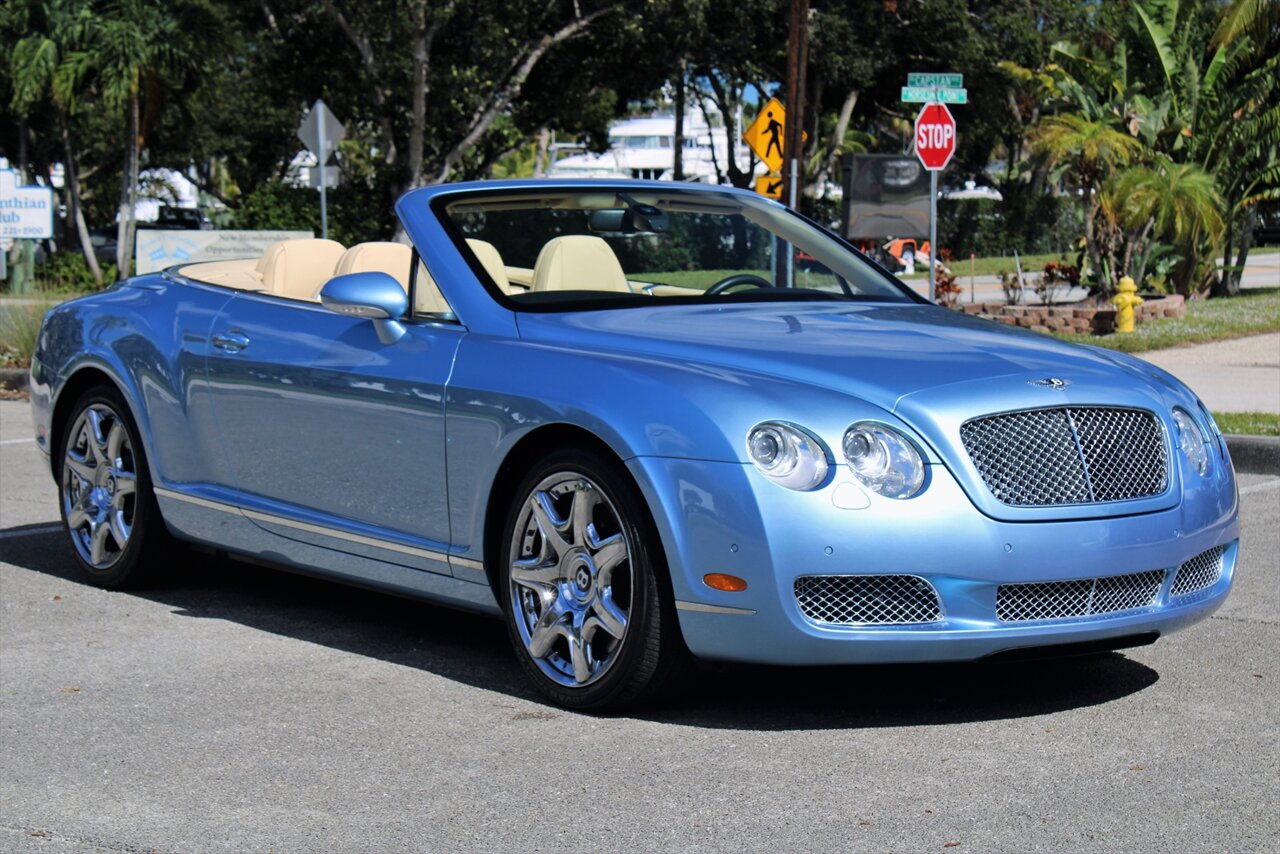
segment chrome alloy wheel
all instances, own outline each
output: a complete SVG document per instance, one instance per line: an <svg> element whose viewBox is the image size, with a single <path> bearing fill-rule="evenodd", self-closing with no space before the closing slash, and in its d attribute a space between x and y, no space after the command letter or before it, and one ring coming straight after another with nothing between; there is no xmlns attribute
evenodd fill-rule
<svg viewBox="0 0 1280 854"><path fill-rule="evenodd" d="M509 559L510 596L514 623L528 654L546 676L563 687L582 687L598 682L618 659L628 630L632 599L631 544L615 506L593 481L575 472L561 471L542 479L527 497L517 515Z"/></svg>
<svg viewBox="0 0 1280 854"><path fill-rule="evenodd" d="M112 567L124 553L132 533L136 503L137 478L133 447L123 420L113 409L103 403L93 403L82 411L70 431L62 467L61 488L64 516L73 543L81 558L95 570L104 571Z"/></svg>

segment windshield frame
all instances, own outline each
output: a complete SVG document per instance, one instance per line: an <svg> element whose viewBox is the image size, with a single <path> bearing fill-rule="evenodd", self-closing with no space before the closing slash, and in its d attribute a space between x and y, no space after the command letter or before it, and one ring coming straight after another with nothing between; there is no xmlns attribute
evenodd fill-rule
<svg viewBox="0 0 1280 854"><path fill-rule="evenodd" d="M491 299L504 309L518 313L559 313L682 305L724 305L748 303L835 302L840 304L878 302L897 304L932 304L832 230L806 216L770 200L736 189L664 182L584 182L561 185L552 181L538 187L526 183L469 189L464 192L445 192L430 198L429 205L432 215ZM720 197L739 207L750 207L795 218L802 228L813 231L819 239L825 238L890 287L894 294L841 294L794 287L726 294L655 297L646 293L626 293L595 291L568 291L560 293L580 295L549 300L514 299L499 287L467 243L467 236L450 214L449 207L482 201L487 198L552 197L559 195L589 195L603 192L618 194L668 192L694 196Z"/></svg>

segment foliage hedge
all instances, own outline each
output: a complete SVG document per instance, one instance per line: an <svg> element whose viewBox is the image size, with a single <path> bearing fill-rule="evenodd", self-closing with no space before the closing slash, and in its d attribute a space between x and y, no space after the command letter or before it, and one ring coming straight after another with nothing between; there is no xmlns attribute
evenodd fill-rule
<svg viewBox="0 0 1280 854"><path fill-rule="evenodd" d="M320 201L318 190L266 182L241 199L230 226L237 229L285 230L309 229L318 237L321 233ZM391 239L395 227L394 213L388 201L388 194L377 189L354 185L330 189L327 194L329 237L347 246L362 242Z"/></svg>

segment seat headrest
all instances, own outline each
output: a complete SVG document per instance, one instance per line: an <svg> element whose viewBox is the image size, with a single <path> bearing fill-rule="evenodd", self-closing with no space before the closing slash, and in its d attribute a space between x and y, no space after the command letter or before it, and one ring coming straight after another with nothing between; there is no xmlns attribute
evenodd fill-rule
<svg viewBox="0 0 1280 854"><path fill-rule="evenodd" d="M319 239L297 239L278 242L268 247L257 264L256 272L261 274L264 290L273 295L302 300L316 300L319 290L327 280L333 276L337 264L344 251L344 247L336 241Z"/></svg>
<svg viewBox="0 0 1280 854"><path fill-rule="evenodd" d="M394 242L366 242L355 245L346 250L337 263L334 276L363 272L383 272L395 278L407 292L412 255L412 250L408 245Z"/></svg>
<svg viewBox="0 0 1280 854"><path fill-rule="evenodd" d="M532 291L574 289L622 292L631 292L624 272L614 252L602 238L588 235L567 235L554 238L546 243L539 254L534 269Z"/></svg>
<svg viewBox="0 0 1280 854"><path fill-rule="evenodd" d="M477 239L467 239L467 244L498 287L504 293L509 293L511 288L504 262L498 250L489 242Z"/></svg>

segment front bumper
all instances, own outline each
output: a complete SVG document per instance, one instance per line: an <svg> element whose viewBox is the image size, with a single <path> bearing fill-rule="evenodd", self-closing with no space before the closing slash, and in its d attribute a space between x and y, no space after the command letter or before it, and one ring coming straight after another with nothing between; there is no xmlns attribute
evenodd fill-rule
<svg viewBox="0 0 1280 854"><path fill-rule="evenodd" d="M930 466L926 488L912 500L896 501L862 491L842 467L828 485L805 494L770 483L750 465L660 458L634 458L629 464L650 504L665 548L682 634L692 653L704 658L778 664L833 664L972 660L1014 649L1107 641L1130 635L1173 632L1211 614L1227 596L1237 560L1239 529L1235 481L1228 460L1222 458L1209 477L1185 484L1179 505L1159 512L1100 519L1053 520L1051 508L1042 522L1001 522L981 514L942 465ZM803 575L916 575L935 587L941 604L940 620L906 625L834 625L816 622L803 614L795 596L795 580ZM1151 570L1166 570L1157 595L1144 606L1098 615L1006 623L997 618L996 593L1002 584L1067 581L1125 575ZM1217 546L1224 546L1221 576L1210 586L1189 596L1171 596L1174 573L1182 563ZM707 587L701 577L710 572L730 573L748 581L747 590L732 594Z"/></svg>

